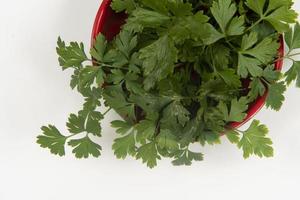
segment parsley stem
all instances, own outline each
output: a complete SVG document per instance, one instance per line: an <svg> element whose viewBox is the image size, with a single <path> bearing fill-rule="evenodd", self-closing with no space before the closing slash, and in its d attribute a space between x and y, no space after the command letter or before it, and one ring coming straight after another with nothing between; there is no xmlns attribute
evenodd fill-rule
<svg viewBox="0 0 300 200"><path fill-rule="evenodd" d="M71 135L64 137L67 139L68 139L79 134L82 134L80 133L74 133L76 134L71 134Z"/></svg>
<svg viewBox="0 0 300 200"><path fill-rule="evenodd" d="M287 56L282 56L284 57L281 57L272 62L273 63L275 63L282 60L287 59L288 59L294 62L295 60Z"/></svg>
<svg viewBox="0 0 300 200"><path fill-rule="evenodd" d="M270 83L264 78L259 79L261 80L268 86L270 86Z"/></svg>
<svg viewBox="0 0 300 200"><path fill-rule="evenodd" d="M124 68L114 67L114 66L102 63L95 60L88 60L90 61L97 64L98 65L100 66L94 66L97 67L107 67L111 69L117 69L128 70L130 69Z"/></svg>
<svg viewBox="0 0 300 200"><path fill-rule="evenodd" d="M294 56L300 55L300 53L296 53L294 54L288 55L286 56L290 58Z"/></svg>
<svg viewBox="0 0 300 200"><path fill-rule="evenodd" d="M262 17L260 19L253 24L248 28L244 31L247 32L254 28L256 26L265 19Z"/></svg>
<svg viewBox="0 0 300 200"><path fill-rule="evenodd" d="M245 131L240 130L236 128L232 129L242 134L245 134Z"/></svg>
<svg viewBox="0 0 300 200"><path fill-rule="evenodd" d="M288 59L294 62L296 61L292 58L292 57L300 55L300 53L297 53L289 55L290 52L285 56L280 57L273 62L275 62L282 61L280 60Z"/></svg>
<svg viewBox="0 0 300 200"><path fill-rule="evenodd" d="M112 108L110 108L106 110L102 115L104 116L112 110Z"/></svg>

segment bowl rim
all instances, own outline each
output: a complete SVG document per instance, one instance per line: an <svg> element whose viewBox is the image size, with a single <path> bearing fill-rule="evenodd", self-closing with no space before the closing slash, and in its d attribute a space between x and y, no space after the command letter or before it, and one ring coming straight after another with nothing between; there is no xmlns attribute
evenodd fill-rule
<svg viewBox="0 0 300 200"><path fill-rule="evenodd" d="M103 0L97 13L95 18L91 36L91 46L93 46L94 41L98 34L103 30L105 23L108 10L110 6L111 0ZM267 89L264 94L256 99L255 101L250 104L248 109L246 118L241 122L233 122L229 123L229 127L234 128L239 128L250 120L264 107L268 93ZM280 46L278 50L278 56L281 57L284 55L284 40L282 34L280 37ZM283 64L283 60L277 60L275 63L275 70L281 71L282 69Z"/></svg>

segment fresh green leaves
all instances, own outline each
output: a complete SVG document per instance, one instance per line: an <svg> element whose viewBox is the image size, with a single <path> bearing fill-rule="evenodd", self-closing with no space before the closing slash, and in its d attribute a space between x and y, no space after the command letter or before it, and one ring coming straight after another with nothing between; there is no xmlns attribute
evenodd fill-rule
<svg viewBox="0 0 300 200"><path fill-rule="evenodd" d="M125 159L128 156L126 155L130 155L134 156L136 152L136 150L134 134L130 133L129 134L120 138L115 139L114 143L112 147L113 151L114 149L114 154L115 154L117 158Z"/></svg>
<svg viewBox="0 0 300 200"><path fill-rule="evenodd" d="M242 149L244 153L244 155L243 153L244 158L248 158L250 155L254 154L260 157L272 157L273 155L272 141L268 138L265 136L268 134L268 130L266 126L261 124L260 125L260 121L254 120L248 129L244 132L242 137L238 144L238 147Z"/></svg>
<svg viewBox="0 0 300 200"><path fill-rule="evenodd" d="M262 0L256 1L258 0L246 0L246 4L250 9L254 11L260 16L260 20L265 20L272 24L275 29L279 32L281 33L286 31L289 29L289 25L290 23L294 23L297 17L297 13L293 10L291 8L292 4L293 4L291 0L269 0L271 1Z"/></svg>
<svg viewBox="0 0 300 200"><path fill-rule="evenodd" d="M149 10L142 8L136 8L132 13L131 17L129 17L125 26L124 25L125 30L127 30L137 32L142 32L144 28L157 28L162 26L166 26L170 21L170 17L164 14L150 10Z"/></svg>
<svg viewBox="0 0 300 200"><path fill-rule="evenodd" d="M209 19L208 17L201 12L198 12L193 15L174 19L175 22L173 26L169 28L168 35L174 40L176 44L181 44L188 40L192 40L196 41L196 44L199 45L205 44L206 45L212 44L220 39L224 37L224 36L215 29L211 24L207 23Z"/></svg>
<svg viewBox="0 0 300 200"><path fill-rule="evenodd" d="M283 95L286 90L286 86L284 82L282 81L283 82L278 82L273 84L269 86L269 90L268 95L266 101L266 106L271 108L277 111L280 110L281 106L282 106L283 102L285 99L284 95Z"/></svg>
<svg viewBox="0 0 300 200"><path fill-rule="evenodd" d="M95 143L87 136L86 137L79 139L74 139L69 141L68 144L72 147L74 148L72 152L75 154L76 158L88 158L90 154L91 155L95 157L99 157L101 155L100 151L102 150L101 146Z"/></svg>
<svg viewBox="0 0 300 200"><path fill-rule="evenodd" d="M56 127L52 125L47 126L44 126L41 128L43 132L43 134L37 137L37 143L40 144L41 147L50 149L51 153L61 156L65 155L65 150L64 148L66 140L66 137L62 135Z"/></svg>
<svg viewBox="0 0 300 200"><path fill-rule="evenodd" d="M218 107L220 109L224 116L224 120L227 122L239 122L243 121L246 116L246 112L248 108L248 102L247 98L243 97L238 100L237 99L233 99L231 102L231 108L229 112L227 105L221 101Z"/></svg>
<svg viewBox="0 0 300 200"><path fill-rule="evenodd" d="M300 48L300 24L298 23L296 23L294 27L295 28L291 27L287 33L286 31L285 37L285 41L288 46L290 51L296 49Z"/></svg>
<svg viewBox="0 0 300 200"><path fill-rule="evenodd" d="M212 7L211 6L211 11L213 15L218 23L222 31L225 32L228 24L234 15L237 10L236 5L230 0L220 0L217 2L218 1L214 1Z"/></svg>
<svg viewBox="0 0 300 200"><path fill-rule="evenodd" d="M195 142L203 146L207 144L211 145L220 144L222 133L226 132L228 140L243 150L245 159L253 155L268 157L273 156L272 142L267 136L268 129L255 119L246 131L231 128L233 122L243 122L247 115L248 107L259 97L266 98L266 106L278 111L283 103L286 86L295 81L300 88L300 62L295 60L294 50L300 48L300 26L297 22L294 28L289 28L290 24L295 22L296 14L291 8L292 0L248 0L244 1L224 0L190 1L180 0L111 0L111 7L116 13L123 12L127 17L126 23L121 27L118 35L109 35L109 42L101 32L94 40L88 58L82 43L74 42L67 44L59 38L57 44L57 53L59 57L59 63L63 69L73 69L70 85L72 89L76 88L84 98L82 109L76 114L71 114L66 125L69 134L63 134L53 125L43 126L42 131L37 140L41 147L49 149L53 153L63 157L67 146L71 148L76 158L100 157L102 147L94 141L102 135L101 122L110 110L114 110L124 119L111 122L111 126L115 128L118 135L111 146L117 158L124 159L129 156L141 161L151 168L155 167L162 156L172 159L173 165L190 165L195 161L203 161L203 154L191 151L188 147ZM293 65L283 76L277 69L284 58L292 59ZM287 55L278 55L281 33L285 33L285 41L289 48ZM104 113L100 112L103 101L107 109ZM111 33L108 28L105 32Z"/></svg>
<svg viewBox="0 0 300 200"><path fill-rule="evenodd" d="M61 134L56 127L50 125L47 127L42 127L43 135L38 136L37 139L38 137L37 143L41 145L41 147L50 149L51 153L60 155L61 156L65 155L65 145L67 140L70 136L67 137L62 135ZM90 154L91 155L95 157L99 157L100 156L101 146L95 143L87 136L86 137L79 139L75 139L68 141L68 145L74 148L72 152L74 153L77 158L88 158ZM72 132L77 132L78 135L79 131L77 129L72 126ZM69 117L73 119L69 121L75 120L75 121L79 119L72 118L73 116ZM76 133L73 134L76 135ZM79 122L74 122L77 123Z"/></svg>
<svg viewBox="0 0 300 200"><path fill-rule="evenodd" d="M246 1L246 4L247 6L258 14L262 16L264 11L265 0L255 1L257 0L250 0Z"/></svg>
<svg viewBox="0 0 300 200"><path fill-rule="evenodd" d="M167 77L168 75L173 73L174 68L174 64L177 60L177 50L173 41L167 36L163 36L158 40L157 41L141 50L140 51L140 57L143 61L144 76L146 77L144 81L144 87L147 91L153 87L154 87L155 82L159 81Z"/></svg>
<svg viewBox="0 0 300 200"><path fill-rule="evenodd" d="M231 1L233 0L217 0L219 1L214 1L211 8L211 11L214 17L218 23L223 33L230 36L236 35L240 35L244 33L244 29L245 29L243 25L244 23L244 16L236 17L234 17L235 14L237 10L235 3Z"/></svg>
<svg viewBox="0 0 300 200"><path fill-rule="evenodd" d="M177 150L179 147L176 136L172 134L170 130L166 129L161 129L160 132L159 137L158 135L157 142L158 146L162 149L173 150Z"/></svg>
<svg viewBox="0 0 300 200"><path fill-rule="evenodd" d="M107 86L105 91L104 92L103 96L106 105L116 110L120 115L124 117L128 117L131 119L135 119L135 111L134 104L129 101L126 97L126 95L122 89L119 85L115 85L117 86Z"/></svg>
<svg viewBox="0 0 300 200"><path fill-rule="evenodd" d="M174 101L164 110L165 120L167 117L169 121L174 121L172 120L179 121L177 122L183 126L190 120L190 113L180 102L176 101Z"/></svg>
<svg viewBox="0 0 300 200"><path fill-rule="evenodd" d="M126 11L128 13L132 12L135 8L135 4L134 0L112 0L111 7L112 7L114 11L119 12Z"/></svg>
<svg viewBox="0 0 300 200"><path fill-rule="evenodd" d="M249 86L250 90L248 94L249 101L252 101L256 99L257 97L262 96L265 94L266 90L266 88L263 82L260 78L253 78Z"/></svg>
<svg viewBox="0 0 300 200"><path fill-rule="evenodd" d="M104 35L103 34L99 34L96 38L94 42L94 44L90 51L91 56L98 61L100 61L100 62L104 60L104 56L106 52L107 44L107 42Z"/></svg>
<svg viewBox="0 0 300 200"><path fill-rule="evenodd" d="M252 32L248 35L244 35L242 41L241 46L241 50L239 51L238 58L238 73L241 77L246 78L249 74L254 77L258 77L262 75L263 70L261 66L261 65L265 65L272 61L276 56L278 47L278 45L277 41L276 41L271 38L266 38L255 46L258 40L256 32Z"/></svg>
<svg viewBox="0 0 300 200"><path fill-rule="evenodd" d="M300 62L298 61L294 61L292 66L285 74L286 78L286 82L288 85L292 82L296 80L296 86L299 87L300 87Z"/></svg>
<svg viewBox="0 0 300 200"><path fill-rule="evenodd" d="M133 127L130 123L124 121L120 121L119 120L111 122L112 127L117 128L116 132L121 135L122 135L122 137L115 139L112 148L114 150L114 154L115 154L117 158L125 159L127 156L128 155L134 156L136 154L135 135L135 131Z"/></svg>
<svg viewBox="0 0 300 200"><path fill-rule="evenodd" d="M292 57L290 58L293 62L292 67L285 73L286 81L286 82L289 86L293 81L296 81L296 86L299 87L300 87L300 62L293 59L293 50L298 49L300 48L300 26L297 22L295 26L290 28L289 30L285 35L285 40L289 48L289 52L287 56L288 57Z"/></svg>
<svg viewBox="0 0 300 200"><path fill-rule="evenodd" d="M226 134L227 137L231 143L236 144L237 144L238 148L242 149L244 158L250 158L248 157L252 155L256 155L260 157L272 157L273 155L272 141L267 136L268 132L268 128L257 120L253 120L249 128L245 131L229 130ZM239 136L241 132L242 136Z"/></svg>
<svg viewBox="0 0 300 200"><path fill-rule="evenodd" d="M57 42L57 46L56 50L58 55L59 55L59 62L63 69L66 69L71 67L75 67L77 68L81 66L83 62L87 60L88 59L85 53L83 43L71 42L69 46L66 45L65 42L62 41L60 37L59 37Z"/></svg>
<svg viewBox="0 0 300 200"><path fill-rule="evenodd" d="M153 142L151 142L142 146L137 150L137 154L136 157L137 159L141 159L143 163L146 163L149 168L152 168L156 166L157 164L157 160L160 159L160 156L158 155L157 148L156 144Z"/></svg>
<svg viewBox="0 0 300 200"><path fill-rule="evenodd" d="M203 154L201 153L196 153L191 151L187 149L188 150L179 151L179 153L176 157L176 159L172 161L172 164L176 166L185 165L189 166L190 165L192 164L192 161L202 161L203 159Z"/></svg>
<svg viewBox="0 0 300 200"><path fill-rule="evenodd" d="M51 125L42 127L42 134L36 138L38 138L37 142L44 148L49 148L52 153L57 154L61 156L65 154L65 149L66 143L73 148L74 155L78 158L87 158L91 155L95 157L100 157L101 146L95 143L90 139L90 135L101 137L101 127L100 123L104 116L101 112L97 111L96 108L101 105L99 99L102 98L102 89L98 86L102 86L106 77L103 69L99 66L94 66L84 65L84 62L90 60L85 54L83 43L71 42L68 47L59 37L58 42L57 52L59 56L59 61L63 69L72 68L74 69L74 74L72 75L71 86L73 88L77 87L78 91L84 96L85 100L83 107L83 109L76 114L71 114L66 125L70 133L68 136L64 136L59 132L57 128ZM104 61L107 46L107 42L104 36L100 34L95 40L95 45L90 51L93 58L97 60L97 62ZM69 139L75 136L81 136L81 138L75 139Z"/></svg>

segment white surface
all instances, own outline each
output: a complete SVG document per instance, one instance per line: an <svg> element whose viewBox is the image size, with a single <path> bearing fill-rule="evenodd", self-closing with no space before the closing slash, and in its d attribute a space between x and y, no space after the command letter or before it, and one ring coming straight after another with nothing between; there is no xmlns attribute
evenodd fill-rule
<svg viewBox="0 0 300 200"><path fill-rule="evenodd" d="M275 157L271 159L255 159L243 160L241 152L223 138L223 144L218 146L201 148L205 155L205 161L194 164L190 167L172 167L168 159L161 161L156 169L151 170L147 168L138 161L128 159L124 161L115 159L111 150L111 146L115 131L109 127L109 121L118 117L112 114L106 119L103 132L104 136L100 141L103 148L102 157L98 159L77 160L68 152L66 157L60 158L52 155L46 150L35 144L35 138L39 132L39 127L46 123L56 124L59 129L64 130L64 123L69 113L79 110L83 99L69 88L69 73L62 73L58 66L55 51L55 45L58 34L68 41L73 40L83 41L88 45L93 20L100 2L96 0L85 1L79 0L12 0L1 2L0 11L0 118L0 200L49 200L114 199L150 200L159 199L225 199L299 199L300 165L300 89L290 88L286 94L286 100L282 110L278 113L264 110L256 117L270 127L270 134L274 142ZM297 0L295 7L300 13L300 1Z"/></svg>

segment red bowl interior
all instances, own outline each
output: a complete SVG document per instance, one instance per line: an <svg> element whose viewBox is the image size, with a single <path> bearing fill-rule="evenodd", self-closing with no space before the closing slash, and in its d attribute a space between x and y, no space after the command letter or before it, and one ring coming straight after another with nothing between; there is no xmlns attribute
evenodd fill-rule
<svg viewBox="0 0 300 200"><path fill-rule="evenodd" d="M127 15L124 13L116 13L112 10L110 6L111 0L103 0L103 1L99 9L95 19L93 28L92 33L92 46L94 41L94 40L99 33L103 33L106 37L109 40L113 39L115 35L119 33L121 27L125 22ZM240 127L247 122L252 118L253 118L256 113L261 110L265 103L268 92L267 90L264 95L258 98L252 103L249 106L247 113L247 117L241 122L234 122L230 124L231 127L236 128ZM284 44L283 37L280 37L280 47L278 51L279 58L284 55ZM275 63L275 69L281 71L283 63L283 61L281 60Z"/></svg>

